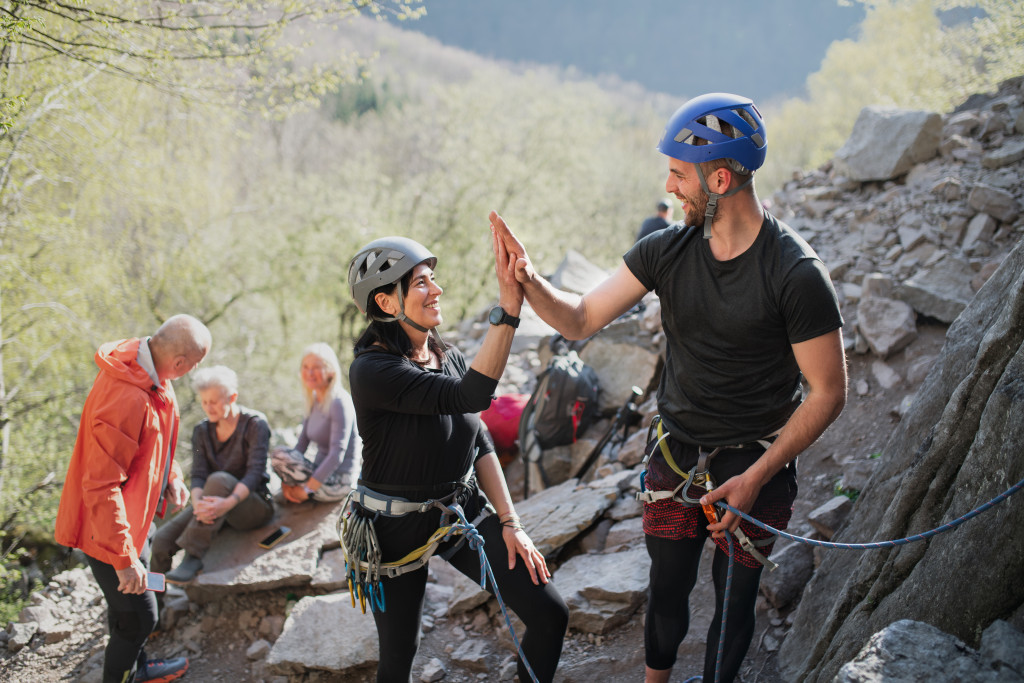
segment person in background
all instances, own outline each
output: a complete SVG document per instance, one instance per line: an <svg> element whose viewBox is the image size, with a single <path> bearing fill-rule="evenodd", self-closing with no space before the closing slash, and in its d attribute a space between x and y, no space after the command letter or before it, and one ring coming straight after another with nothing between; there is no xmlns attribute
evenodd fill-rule
<svg viewBox="0 0 1024 683"><path fill-rule="evenodd" d="M672 220L673 209L672 200L669 196L660 200L656 206L656 214L645 219L642 223L639 229L636 238L636 242L647 236L670 225Z"/></svg>
<svg viewBox="0 0 1024 683"><path fill-rule="evenodd" d="M703 681L734 681L752 638L760 576L775 537L730 511L722 514L712 507L719 500L776 528L786 529L797 491L795 458L824 432L845 406L847 381L839 305L826 267L799 234L765 210L754 191L754 173L765 161L767 142L765 124L751 99L727 93L712 93L689 100L670 118L658 147L668 160L667 190L681 202L686 218L635 243L613 274L582 297L558 290L537 274L522 244L495 212L490 221L515 263L516 275L534 312L563 335L576 340L594 334L653 290L659 295L668 351L657 397L660 421L647 450L643 522L646 544L651 560L649 598L645 626L645 680L649 683L667 682L689 625L689 597L696 581L703 546L709 535L717 547L711 570L716 596L716 612L707 636ZM715 671L729 565L727 534L736 535L721 671ZM718 483L713 490L694 488L688 495L700 504L675 496L685 482L703 481L705 475Z"/></svg>
<svg viewBox="0 0 1024 683"><path fill-rule="evenodd" d="M172 681L184 675L188 668L187 658L148 659L144 647L158 620L155 594L146 590L152 522L171 502L173 511L183 508L190 495L174 457L180 417L172 382L188 373L206 356L213 342L209 330L197 318L182 314L168 318L151 337L127 339L102 345L94 356L99 372L85 402L56 517L55 540L62 545L82 550L107 603L109 635L103 663L103 683L131 683L137 681Z"/></svg>
<svg viewBox="0 0 1024 683"><path fill-rule="evenodd" d="M320 502L336 502L342 500L351 489L358 475L362 458L362 443L356 426L355 411L350 394L343 389L340 381L341 369L336 353L326 343L313 343L303 351L300 371L306 402L306 415L295 449L279 447L272 452L271 461L273 470L282 479L282 493L287 502L300 503L310 499ZM313 461L303 455L311 443L317 445L317 453Z"/></svg>
<svg viewBox="0 0 1024 683"><path fill-rule="evenodd" d="M272 518L274 510L268 487L267 461L270 431L265 415L238 405L238 378L234 371L222 365L196 370L192 383L207 417L196 425L192 433L191 505L159 528L153 539L152 569L157 572L166 572L166 581L181 584L190 582L203 567L202 559L213 543L217 534L224 525L243 531L261 527ZM181 547L186 550L185 559L171 572L172 557Z"/></svg>

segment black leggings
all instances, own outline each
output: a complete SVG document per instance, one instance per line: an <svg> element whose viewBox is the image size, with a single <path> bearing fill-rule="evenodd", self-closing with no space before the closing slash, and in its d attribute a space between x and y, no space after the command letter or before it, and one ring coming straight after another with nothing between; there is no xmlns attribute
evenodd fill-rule
<svg viewBox="0 0 1024 683"><path fill-rule="evenodd" d="M103 671L103 683L124 683L133 681L137 672L146 670L146 659L144 645L157 624L157 603L153 591L146 591L141 594L128 594L118 591L119 579L113 566L87 555L87 559L94 576L104 595L108 606L109 639L105 651ZM144 564L148 565L148 543L142 559Z"/></svg>
<svg viewBox="0 0 1024 683"><path fill-rule="evenodd" d="M651 562L647 617L645 625L645 653L647 667L657 670L671 669L675 662L677 650L687 633L689 625L689 596L695 584L705 538L670 540L647 535L645 539ZM720 681L726 683L734 680L751 642L754 630L756 601L762 567L753 569L734 563ZM729 558L724 552L716 548L712 566L712 576L715 588L716 604L715 613L708 631L703 676L703 681L714 681L723 603Z"/></svg>
<svg viewBox="0 0 1024 683"><path fill-rule="evenodd" d="M497 517L492 515L483 520L477 527L485 542L484 548L503 600L523 621L526 631L518 635L527 661L540 682L552 681L559 660L568 623L568 608L552 583L534 585L521 557L517 557L515 569L508 571L507 551ZM379 661L376 681L380 683L408 683L414 658L419 644L423 600L428 576L427 567L395 578L382 579L386 611L374 613L379 639ZM466 542L448 561L451 565L476 583L480 581L480 554ZM519 679L525 682L531 680L520 658L518 669ZM493 588L488 578L487 590L493 593Z"/></svg>

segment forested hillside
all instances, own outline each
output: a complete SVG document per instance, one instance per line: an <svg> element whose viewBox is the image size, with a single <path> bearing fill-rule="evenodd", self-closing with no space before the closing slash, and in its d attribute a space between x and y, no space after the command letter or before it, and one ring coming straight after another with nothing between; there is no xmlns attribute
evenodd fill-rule
<svg viewBox="0 0 1024 683"><path fill-rule="evenodd" d="M606 87L544 69L511 69L400 30L403 17L413 21L420 3L379 2L359 16L352 3L266 3L257 16L235 2L210 3L211 14L201 19L175 13L176 3L99 0L67 8L21 0L0 2L0 322L0 548L10 600L18 601L19 553L35 552L48 538L82 403L94 376L93 352L104 341L150 333L169 315L188 311L210 325L215 343L206 364L226 363L241 375L241 403L266 412L275 428L291 427L302 417L297 354L311 341L327 341L346 359L361 322L344 283L347 261L358 246L380 235L401 234L422 241L442 257L438 272L448 325L474 313L493 298L487 212L496 208L525 236L541 269L551 269L570 247L606 268L615 264L663 186L664 161L653 149L673 102L633 87ZM845 138L861 106L875 103L943 109L1021 69L1022 5L988 0L893 0L868 3L858 38L833 43L803 98L767 110L771 153L759 183L768 190L791 170L826 159ZM983 8L988 18L949 31L936 20L936 11L958 4ZM186 380L177 384L187 434L200 415ZM190 446L183 437L179 456L188 462Z"/></svg>

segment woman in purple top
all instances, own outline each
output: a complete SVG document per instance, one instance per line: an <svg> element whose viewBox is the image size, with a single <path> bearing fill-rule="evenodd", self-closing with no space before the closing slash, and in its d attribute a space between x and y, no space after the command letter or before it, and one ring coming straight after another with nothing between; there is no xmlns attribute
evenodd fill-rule
<svg viewBox="0 0 1024 683"><path fill-rule="evenodd" d="M282 493L286 500L297 503L310 499L320 502L333 502L341 500L347 495L358 476L361 463L362 442L357 431L354 407L351 397L340 385L340 364L334 351L326 343L314 343L303 351L300 375L305 393L307 413L295 449L280 447L274 450L271 459L272 469L282 478ZM312 461L304 455L311 442L317 446L317 453Z"/></svg>

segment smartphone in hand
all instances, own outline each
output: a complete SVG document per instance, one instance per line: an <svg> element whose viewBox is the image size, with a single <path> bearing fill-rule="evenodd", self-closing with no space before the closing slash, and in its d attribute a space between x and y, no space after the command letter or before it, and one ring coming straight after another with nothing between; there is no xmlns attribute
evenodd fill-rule
<svg viewBox="0 0 1024 683"><path fill-rule="evenodd" d="M165 591L166 587L164 573L148 572L146 584L146 590L161 592Z"/></svg>
<svg viewBox="0 0 1024 683"><path fill-rule="evenodd" d="M277 544L287 535L291 532L290 528L285 526L281 526L269 534L269 535L258 542L259 547L267 549L274 547Z"/></svg>

